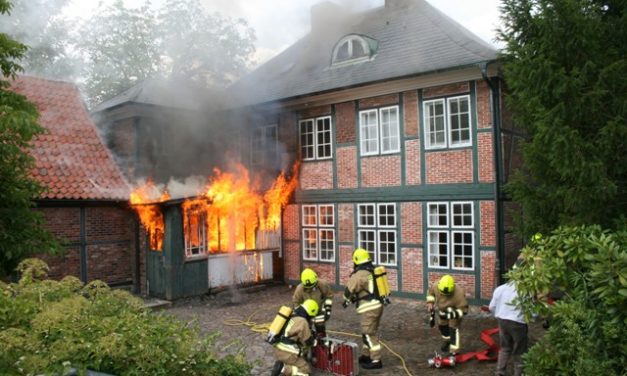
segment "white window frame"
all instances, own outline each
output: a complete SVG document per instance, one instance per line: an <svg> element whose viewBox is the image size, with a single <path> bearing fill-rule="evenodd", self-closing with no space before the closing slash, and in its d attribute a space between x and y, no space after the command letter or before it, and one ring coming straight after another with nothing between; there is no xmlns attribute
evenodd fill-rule
<svg viewBox="0 0 627 376"><path fill-rule="evenodd" d="M396 203L365 203L357 205L357 247L363 248L367 250L375 264L390 266L397 266L399 253L398 239L397 220L398 209ZM383 262L381 256L382 248L382 233L388 233L393 234L394 240L392 243L394 248L394 252L389 254L394 256L394 262ZM382 224L380 214L381 208L390 206L394 208L394 212L392 215L393 223ZM362 224L362 208L372 208L374 215L374 225L366 224ZM369 239L367 243L362 241L363 234L372 234L372 240ZM390 217L388 212L385 217ZM369 246L372 241L372 247Z"/></svg>
<svg viewBox="0 0 627 376"><path fill-rule="evenodd" d="M331 116L322 116L322 117L303 119L299 121L299 150L302 160L306 161L331 159L333 155L333 124ZM312 131L311 133L313 145L303 145L303 124L307 124L311 125ZM303 147L311 148L313 149L312 156L306 155L303 152ZM329 148L328 155L320 152L320 147L324 148L327 144ZM321 142L320 137L325 135L328 135L328 142ZM328 129L322 129L326 120L329 125Z"/></svg>
<svg viewBox="0 0 627 376"><path fill-rule="evenodd" d="M335 262L336 255L337 241L335 230L335 206L332 204L323 204L315 205L302 205L301 210L302 215L301 219L302 233L302 258L306 261ZM324 246L330 243L330 247ZM323 222L323 218L328 219Z"/></svg>
<svg viewBox="0 0 627 376"><path fill-rule="evenodd" d="M424 143L425 149L428 150L465 147L472 146L472 106L470 95L462 95L423 101ZM466 114L468 117L467 127L459 128L459 131L468 130L468 140L453 142L452 139L453 130L451 127L452 122L451 120L454 115L460 117L460 114ZM434 128L433 120L441 115L435 115L431 113L431 106L437 104L441 105L443 110L443 129L441 130ZM455 101L465 101L468 103L468 113L451 114L451 103ZM443 142L435 143L431 143L431 134L435 132L443 132L444 138Z"/></svg>
<svg viewBox="0 0 627 376"><path fill-rule="evenodd" d="M471 271L475 269L475 256L477 251L476 236L476 225L474 217L475 211L474 203L471 201L454 201L450 202L427 202L427 245L428 267L434 269L442 269L465 270ZM463 255L459 256L455 256L455 250L456 244L454 240L456 234L471 234L471 240L470 246L472 251L470 256ZM431 207L436 206L438 207L438 217L442 215L439 209L442 205L446 205L446 225L435 223L431 220ZM446 265L439 264L439 259L445 255L440 254L440 247L443 243L439 243L439 236L436 241L432 241L432 234L440 234L443 233L447 234L446 249ZM456 225L454 221L455 217L453 208L458 206L469 206L471 212L466 212L462 209L461 215L462 220L462 225ZM463 267L463 259L471 259L471 267ZM463 223L464 216L470 218L470 225ZM456 266L456 259L462 259L462 266ZM433 256L437 256L438 260L438 264L434 263ZM437 249L437 254L432 250ZM463 246L466 243L459 243Z"/></svg>
<svg viewBox="0 0 627 376"><path fill-rule="evenodd" d="M278 156L278 124L269 124L267 125L259 126L254 129L251 141L251 149L250 151L251 165L256 166L274 163ZM274 137L269 137L270 130L274 131Z"/></svg>
<svg viewBox="0 0 627 376"><path fill-rule="evenodd" d="M198 223L196 227L197 236L199 240L197 245L193 245L190 240L188 235L189 235L187 230L194 230L185 228L184 224L184 241L185 255L186 259L202 258L206 256L209 250L209 244L207 224L207 212L203 210L193 210L193 209L188 212L183 211L185 216L184 223L188 225L189 217L193 215L198 217Z"/></svg>
<svg viewBox="0 0 627 376"><path fill-rule="evenodd" d="M367 41L362 37L357 35L349 35L339 40L334 49L332 57L332 66L338 66L365 61L371 60L371 50L369 46ZM361 56L354 57L353 42L360 44L365 54ZM347 58L338 60L338 54L345 44L347 47Z"/></svg>
<svg viewBox="0 0 627 376"><path fill-rule="evenodd" d="M400 111L398 105L377 108L359 111L360 156L366 156L392 154L400 152ZM383 123L386 114L396 113L395 121L390 121ZM374 140L375 148L371 150L369 146ZM386 148L386 140L389 140L389 144ZM372 119L373 117L376 124L373 124ZM364 122L367 118L368 122Z"/></svg>

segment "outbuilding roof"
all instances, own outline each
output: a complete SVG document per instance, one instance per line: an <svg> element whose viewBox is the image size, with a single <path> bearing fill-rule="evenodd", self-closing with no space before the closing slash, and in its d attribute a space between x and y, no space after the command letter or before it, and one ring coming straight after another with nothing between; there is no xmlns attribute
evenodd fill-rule
<svg viewBox="0 0 627 376"><path fill-rule="evenodd" d="M124 201L128 200L130 192L129 186L111 155L102 142L75 85L70 83L25 76L20 76L10 84L12 90L25 96L36 106L40 114L39 123L48 131L44 134L36 136L31 143L30 153L36 159L36 167L31 171L31 176L48 188L40 199Z"/></svg>
<svg viewBox="0 0 627 376"><path fill-rule="evenodd" d="M497 59L497 50L424 0L387 0L386 5L366 12L343 15L340 6L330 3L322 3L319 10L312 10L312 29L310 33L278 55L234 84L230 90L237 102L236 106L268 102L362 85L380 81L460 68L491 61ZM372 57L351 64L333 64L333 53L338 43L351 35L361 36L372 42Z"/></svg>

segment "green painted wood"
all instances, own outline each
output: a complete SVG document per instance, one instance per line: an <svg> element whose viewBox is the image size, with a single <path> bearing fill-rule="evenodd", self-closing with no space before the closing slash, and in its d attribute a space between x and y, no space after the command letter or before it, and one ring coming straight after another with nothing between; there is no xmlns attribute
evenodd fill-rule
<svg viewBox="0 0 627 376"><path fill-rule="evenodd" d="M163 256L162 252L149 250L146 256L146 269L148 284L148 295L165 299L165 270L163 266Z"/></svg>

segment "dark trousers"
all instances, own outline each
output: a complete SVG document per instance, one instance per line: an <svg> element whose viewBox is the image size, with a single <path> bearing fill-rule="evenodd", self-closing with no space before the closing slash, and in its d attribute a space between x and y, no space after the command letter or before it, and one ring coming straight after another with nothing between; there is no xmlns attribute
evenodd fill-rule
<svg viewBox="0 0 627 376"><path fill-rule="evenodd" d="M498 319L500 348L495 375L498 376L505 376L508 362L511 358L513 364L515 376L522 376L522 355L527 351L528 345L528 325L510 320Z"/></svg>

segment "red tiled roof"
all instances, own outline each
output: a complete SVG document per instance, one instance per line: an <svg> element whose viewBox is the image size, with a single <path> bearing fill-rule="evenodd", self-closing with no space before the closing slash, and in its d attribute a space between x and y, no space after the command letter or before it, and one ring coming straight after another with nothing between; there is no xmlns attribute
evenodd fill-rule
<svg viewBox="0 0 627 376"><path fill-rule="evenodd" d="M30 175L49 189L40 198L45 199L128 200L130 191L129 186L108 150L103 144L81 98L78 89L74 84L25 76L21 76L11 83L12 90L26 96L28 100L35 104L40 114L39 122L48 132L34 138L30 152L36 161L36 165Z"/></svg>

